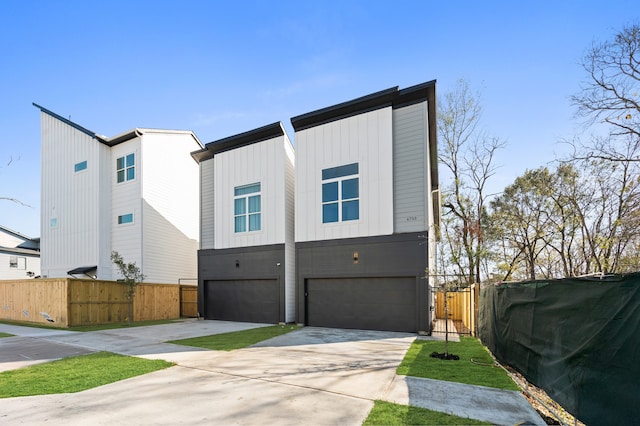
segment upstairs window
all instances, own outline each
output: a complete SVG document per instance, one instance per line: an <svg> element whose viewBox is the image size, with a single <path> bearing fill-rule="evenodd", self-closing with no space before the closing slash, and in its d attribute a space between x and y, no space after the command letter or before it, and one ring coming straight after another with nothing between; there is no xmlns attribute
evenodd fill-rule
<svg viewBox="0 0 640 426"><path fill-rule="evenodd" d="M346 165L322 170L322 219L323 223L328 223L357 220L359 219L359 163L355 163Z"/></svg>
<svg viewBox="0 0 640 426"><path fill-rule="evenodd" d="M9 267L17 269L24 270L26 269L26 257L10 256L9 261Z"/></svg>
<svg viewBox="0 0 640 426"><path fill-rule="evenodd" d="M75 164L74 167L74 172L79 172L83 170L87 169L87 162L86 160Z"/></svg>
<svg viewBox="0 0 640 426"><path fill-rule="evenodd" d="M133 223L133 214L131 213L127 214L121 215L118 216L118 224L120 225L122 224Z"/></svg>
<svg viewBox="0 0 640 426"><path fill-rule="evenodd" d="M126 181L135 180L135 154L132 153L122 157L117 158L116 162L117 178L117 183L121 183Z"/></svg>
<svg viewBox="0 0 640 426"><path fill-rule="evenodd" d="M240 186L234 188L234 229L236 233L257 231L261 230L261 187L260 182L248 185Z"/></svg>

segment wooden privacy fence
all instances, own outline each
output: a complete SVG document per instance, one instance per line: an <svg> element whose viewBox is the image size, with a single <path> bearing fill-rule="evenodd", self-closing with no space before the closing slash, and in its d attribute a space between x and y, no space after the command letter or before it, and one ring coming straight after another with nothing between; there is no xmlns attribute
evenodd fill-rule
<svg viewBox="0 0 640 426"><path fill-rule="evenodd" d="M196 285L180 285L180 311L181 317L186 317L193 318L198 317L198 289Z"/></svg>
<svg viewBox="0 0 640 426"><path fill-rule="evenodd" d="M476 335L478 311L479 291L479 287L476 283L470 287L446 292L439 290L436 293L436 319L446 319L444 298L446 294L449 314L449 319L454 322L459 333Z"/></svg>
<svg viewBox="0 0 640 426"><path fill-rule="evenodd" d="M0 281L0 319L41 323L62 327L122 322L127 320L128 310L125 285L116 281L85 280L66 278L54 278L52 279L18 280ZM176 284L159 284L143 283L137 286L133 302L133 321L172 319L180 317L181 286Z"/></svg>

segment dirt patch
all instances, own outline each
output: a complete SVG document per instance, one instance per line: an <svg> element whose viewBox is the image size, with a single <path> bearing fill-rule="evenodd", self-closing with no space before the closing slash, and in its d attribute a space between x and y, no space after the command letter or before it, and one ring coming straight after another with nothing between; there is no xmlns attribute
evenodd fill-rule
<svg viewBox="0 0 640 426"><path fill-rule="evenodd" d="M432 352L430 355L431 357L440 359L445 360L458 360L460 359L458 355L453 354L445 353Z"/></svg>

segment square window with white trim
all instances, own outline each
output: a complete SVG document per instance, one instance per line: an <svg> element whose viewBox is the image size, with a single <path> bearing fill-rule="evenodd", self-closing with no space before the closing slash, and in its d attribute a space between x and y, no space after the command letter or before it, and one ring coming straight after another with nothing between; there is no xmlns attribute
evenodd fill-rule
<svg viewBox="0 0 640 426"><path fill-rule="evenodd" d="M237 233L258 231L261 230L261 183L255 183L253 184L239 186L234 188L234 232Z"/></svg>
<svg viewBox="0 0 640 426"><path fill-rule="evenodd" d="M120 183L136 179L135 178L135 155L136 154L132 153L125 156L120 157L116 159L117 183Z"/></svg>
<svg viewBox="0 0 640 426"><path fill-rule="evenodd" d="M359 163L345 165L322 170L322 223L329 223L358 220L359 218Z"/></svg>

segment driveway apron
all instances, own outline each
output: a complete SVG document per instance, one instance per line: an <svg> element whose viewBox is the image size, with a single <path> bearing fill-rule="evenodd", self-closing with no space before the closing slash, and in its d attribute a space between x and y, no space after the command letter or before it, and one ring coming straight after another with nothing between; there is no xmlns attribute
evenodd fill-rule
<svg viewBox="0 0 640 426"><path fill-rule="evenodd" d="M164 359L178 364L171 368L77 393L0 399L0 424L50 424L57 425L94 424L319 424L359 425L365 419L375 400L384 397L395 377L395 370L414 338L413 334L371 331L341 330L306 327L261 343L253 347L230 352L210 351L163 343L167 340L233 331L265 325L206 321L194 321L184 323L87 333L62 334L43 339L52 343L90 350L105 350L154 359Z"/></svg>

